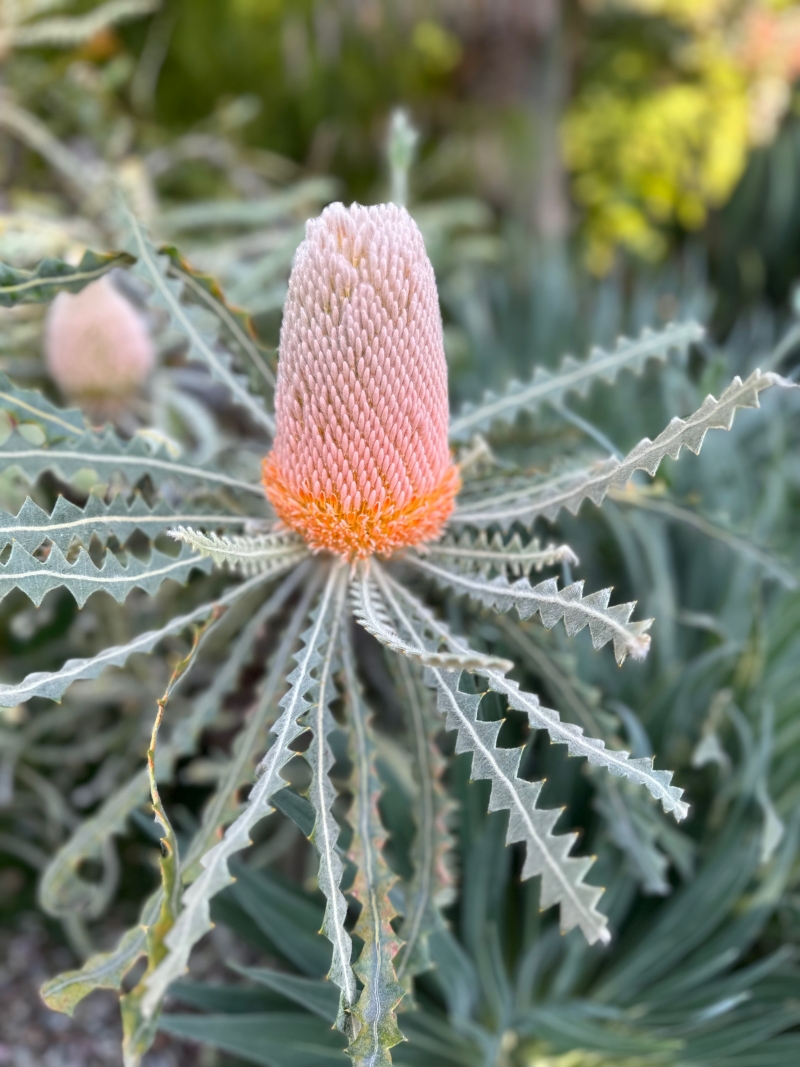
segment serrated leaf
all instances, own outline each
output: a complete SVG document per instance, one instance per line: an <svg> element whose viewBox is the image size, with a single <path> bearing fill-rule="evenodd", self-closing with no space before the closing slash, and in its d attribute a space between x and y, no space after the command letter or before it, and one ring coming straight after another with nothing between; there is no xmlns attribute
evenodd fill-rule
<svg viewBox="0 0 800 1067"><path fill-rule="evenodd" d="M137 435L125 442L110 427L100 434L88 432L74 439L45 446L34 446L18 433L12 433L0 447L0 457L6 467L20 469L29 479L34 480L45 471L53 471L68 480L81 470L94 470L107 479L114 472L123 473L129 483L134 484L147 474L157 482L164 479L173 479L179 483L198 481L213 488L220 487L253 493L263 499L263 489L259 484L245 482L213 469L175 459L162 446L155 449L145 437Z"/></svg>
<svg viewBox="0 0 800 1067"><path fill-rule="evenodd" d="M482 696L460 692L460 673L428 668L428 675L437 689L439 710L445 716L447 727L457 732L456 753L470 752L473 756L471 778L488 780L492 783L489 811L509 810L509 821L506 839L509 844L519 841L526 843L526 858L522 873L523 879L541 874L541 907L546 908L558 903L563 933L578 925L589 943L609 940L606 918L595 909L603 890L586 883L584 879L594 860L570 856L577 834L554 835L553 829L561 814L561 810L547 810L536 807L543 783L530 782L516 775L523 749L497 748L496 741L502 722L484 721L477 717ZM424 647L426 628L442 639L448 633L411 594L376 568L376 576L387 602L397 621L419 647Z"/></svg>
<svg viewBox="0 0 800 1067"><path fill-rule="evenodd" d="M84 916L97 917L105 908L107 901L102 885L84 880L78 872L85 860L101 858L106 843L110 837L123 831L132 812L145 801L148 789L147 767L142 767L100 806L98 811L82 822L54 856L43 873L39 888L39 903L48 914L59 917L75 912ZM297 573L285 579L259 609L237 637L230 654L217 670L210 685L194 700L190 714L176 723L168 740L160 745L156 758L156 775L158 782L169 779L178 760L195 752L201 735L216 719L225 697L234 686L267 620L278 612L295 591L303 576L299 568ZM183 618L180 628L214 617L220 618L224 608L234 600L230 593L226 597ZM206 826L226 785L223 777L203 818L202 827ZM258 584L251 582L235 591L238 598ZM205 839L202 828L192 845L196 851ZM215 627L209 627L205 633L212 633ZM220 822L213 822L214 830Z"/></svg>
<svg viewBox="0 0 800 1067"><path fill-rule="evenodd" d="M14 589L21 589L37 607L48 592L57 588L67 588L81 608L92 593L102 590L110 594L118 603L122 603L134 588L140 588L151 595L155 594L167 578L184 583L193 569L210 572L213 564L184 547L176 559L152 549L149 561L143 562L130 554L125 567L112 552L107 551L101 568L96 566L85 549L81 548L77 558L71 565L57 546L53 545L46 560L40 561L24 549L18 542L14 542L9 560L0 566L0 600Z"/></svg>
<svg viewBox="0 0 800 1067"><path fill-rule="evenodd" d="M418 547L416 551L427 559L443 562L465 573L474 573L488 576L493 571L508 577L528 575L532 571L565 563L575 565L580 561L568 545L548 545L543 547L536 538L525 544L519 533L515 533L507 542L498 531L490 537L485 530L475 532L466 530L457 535L449 533L440 541Z"/></svg>
<svg viewBox="0 0 800 1067"><path fill-rule="evenodd" d="M178 633L190 625L203 619L219 606L225 606L246 595L264 580L263 576L258 576L230 590L223 596L214 601L202 605L190 613L176 617L163 627L139 635L124 645L111 647L88 659L69 659L60 670L53 672L34 672L16 685L0 685L0 707L13 707L34 697L41 697L57 701L74 681L97 678L108 666L122 667L133 654L148 653L165 637Z"/></svg>
<svg viewBox="0 0 800 1067"><path fill-rule="evenodd" d="M124 243L137 260L133 272L152 289L151 303L167 312L171 328L181 334L189 343L188 358L200 361L206 365L211 375L226 386L235 402L246 408L251 416L271 437L274 433L275 425L273 417L266 411L260 398L249 391L246 378L232 371L230 356L219 345L217 335L218 320L201 307L182 302L183 281L170 275L171 260L169 256L158 252L145 231L124 201L120 199L120 207L127 231Z"/></svg>
<svg viewBox="0 0 800 1067"><path fill-rule="evenodd" d="M587 596L583 595L583 580L559 589L557 579L550 578L532 587L526 577L511 584L503 575L490 580L476 576L460 574L432 563L424 558L409 553L408 561L432 577L438 584L470 597L501 614L515 609L521 619L525 620L538 613L544 626L549 630L562 620L568 636L574 636L588 626L594 648L599 649L612 642L617 663L621 665L629 654L636 659L644 659L650 647L650 639L646 632L654 620L629 622L636 602L630 602L609 607L611 589L607 588Z"/></svg>
<svg viewBox="0 0 800 1067"><path fill-rule="evenodd" d="M495 422L510 422L523 410L533 411L544 402L556 404L569 394L585 395L592 383L597 380L612 381L624 368L639 374L650 359L665 360L673 349L683 352L703 337L704 329L695 322L669 324L657 334L646 328L635 341L622 337L611 352L595 346L586 361L580 362L569 356L565 357L556 374L538 366L530 383L511 382L501 397L488 392L480 406L466 405L450 423L450 436L453 441L464 440L479 432L489 430Z"/></svg>
<svg viewBox="0 0 800 1067"><path fill-rule="evenodd" d="M134 258L125 252L98 254L90 250L85 252L79 266L74 266L54 258L45 258L32 270L22 270L0 262L0 307L13 307L23 304L34 304L47 302L63 291L75 294L116 267L130 266Z"/></svg>
<svg viewBox="0 0 800 1067"><path fill-rule="evenodd" d="M345 1012L353 1008L356 997L356 983L351 965L352 941L345 927L347 904L341 889L344 868L338 848L339 828L332 811L336 792L330 777L330 771L335 761L329 737L338 727L330 711L330 705L336 695L333 673L338 634L342 623L347 589L347 572L343 562L331 573L338 578L331 610L329 635L326 646L320 653L311 704L303 711L300 724L312 731L312 740L304 755L311 769L311 781L307 795L315 810L315 822L310 838L319 855L318 885L326 899L322 930L333 946L331 967L328 976L341 990L341 1006L338 1027L344 1030L346 1026Z"/></svg>
<svg viewBox="0 0 800 1067"><path fill-rule="evenodd" d="M52 441L67 437L79 436L88 431L88 427L82 413L76 409L62 409L51 403L38 391L18 388L4 373L0 372L0 407L10 413L18 421L23 423L33 421L42 427L48 440Z"/></svg>
<svg viewBox="0 0 800 1067"><path fill-rule="evenodd" d="M295 657L299 665L288 677L291 687L280 703L284 710L272 730L275 740L259 766L260 775L253 786L243 811L228 827L220 841L199 859L204 870L183 895L181 915L165 940L170 952L148 980L148 990L143 1005L144 1015L149 1016L158 1010L169 984L184 973L193 945L211 928L209 904L212 897L232 881L228 864L231 857L251 844L250 833L257 822L272 811L271 797L286 784L280 772L295 754L288 746L304 731L298 720L312 706L307 696L317 685L314 673L321 663L329 638L336 595L342 580L343 569L337 565L330 572L319 603L312 615L312 624L304 635L304 647Z"/></svg>
<svg viewBox="0 0 800 1067"><path fill-rule="evenodd" d="M737 376L717 400L709 395L698 410L686 419L674 418L656 440L644 439L622 460L611 459L597 465L594 470L581 470L534 482L527 486L469 501L455 509L450 523L482 527L497 525L506 530L515 521L529 526L540 516L552 520L563 507L575 514L586 498L599 506L611 487L626 483L638 469L645 471L652 477L666 456L677 459L684 446L698 455L708 431L714 429L730 430L738 408L759 408L759 394L772 386L797 387L776 375L755 370L744 382Z"/></svg>
<svg viewBox="0 0 800 1067"><path fill-rule="evenodd" d="M105 543L113 533L123 544L131 534L138 531L153 539L159 534L176 526L189 523L201 523L212 529L221 526L240 526L251 520L248 516L215 513L209 509L197 508L192 510L160 500L151 508L138 492L129 503L120 494L107 503L99 496L91 495L83 509L60 495L50 515L28 496L16 517L0 511L0 551L14 540L31 553L49 539L65 553L75 539L87 546L93 535Z"/></svg>
<svg viewBox="0 0 800 1067"><path fill-rule="evenodd" d="M253 536L222 537L213 533L205 534L189 528L180 527L169 532L173 538L186 544L202 556L210 558L218 565L224 564L245 574L272 573L293 565L309 555L308 546L302 538L292 532L284 532Z"/></svg>
<svg viewBox="0 0 800 1067"><path fill-rule="evenodd" d="M446 764L435 744L440 725L430 708L430 690L417 679L411 665L405 657L397 657L397 667L408 712L416 782L418 793L414 806L416 830L412 846L413 875L410 882L403 886L403 919L398 936L403 943L396 959L397 978L409 993L412 978L432 967L428 943L430 936L445 926L440 909L453 901L454 880L447 864L447 856L454 844L447 826L447 820L453 806L443 789L442 780Z"/></svg>
<svg viewBox="0 0 800 1067"><path fill-rule="evenodd" d="M521 690L518 683L505 677L499 672L479 668L475 671L487 680L493 691L507 698L510 708L526 713L531 728L547 730L553 743L565 743L571 755L585 757L594 765L602 767L617 777L624 777L646 788L662 805L665 811L673 813L676 819L681 820L688 814L688 805L680 799L683 791L671 784L672 772L654 770L652 758L646 757L631 759L627 751L607 749L602 739L586 736L581 728L573 724L563 722L557 712L541 705L538 697ZM463 640L448 634L446 628L426 610L425 619L444 637L448 638L450 647L465 654L470 650ZM399 590L399 586L387 577L383 577L383 583L390 583L392 589Z"/></svg>
<svg viewBox="0 0 800 1067"><path fill-rule="evenodd" d="M378 807L381 787L375 768L375 748L357 676L349 634L345 630L342 635L342 657L347 700L353 732L352 739L354 805L350 817L354 832L349 857L356 866L356 874L351 893L363 905L353 933L363 941L362 950L352 969L362 984L362 990L351 1011L354 1032L347 1050L355 1067L390 1067L392 1060L389 1050L403 1040L396 1018L395 1009L404 996L404 989L398 982L392 962L401 945L390 923L397 913L390 900L390 892L396 880L383 856L386 833L381 823Z"/></svg>
<svg viewBox="0 0 800 1067"><path fill-rule="evenodd" d="M351 584L351 600L354 617L367 631L388 648L426 667L436 667L447 670L461 670L474 671L482 667L490 666L502 671L510 670L513 666L512 662L499 657L471 651L467 655L448 649L439 650L435 647L424 647L404 640L393 628L371 578L369 561L360 563L358 575Z"/></svg>
<svg viewBox="0 0 800 1067"><path fill-rule="evenodd" d="M184 862L185 881L190 882L202 873L201 858L213 844L220 828L225 826L240 814L242 806L238 799L240 788L252 782L255 757L263 748L276 704L276 698L285 682L286 665L320 584L319 570L310 576L299 567L297 574L305 579L303 593L283 631L266 677L259 687L257 698L249 714L244 728L235 738L231 755L218 779L213 793L204 807L200 827L192 842L189 852ZM268 611L259 612L258 632L267 618L275 614L278 606L272 597L267 605ZM280 607L301 582L296 580L282 584Z"/></svg>

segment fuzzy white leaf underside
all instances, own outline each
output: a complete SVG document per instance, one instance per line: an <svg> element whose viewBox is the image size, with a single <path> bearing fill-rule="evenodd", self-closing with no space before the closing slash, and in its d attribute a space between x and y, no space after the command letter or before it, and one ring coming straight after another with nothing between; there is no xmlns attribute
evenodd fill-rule
<svg viewBox="0 0 800 1067"><path fill-rule="evenodd" d="M246 574L274 573L294 565L309 555L308 547L300 537L292 533L223 537L214 533L206 534L186 527L179 527L170 531L170 536L186 544L202 556L209 558L219 565L227 565Z"/></svg>

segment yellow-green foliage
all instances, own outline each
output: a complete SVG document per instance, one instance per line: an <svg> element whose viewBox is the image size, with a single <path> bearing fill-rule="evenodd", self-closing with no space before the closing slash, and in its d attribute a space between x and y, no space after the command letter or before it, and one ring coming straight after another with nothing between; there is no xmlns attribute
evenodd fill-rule
<svg viewBox="0 0 800 1067"><path fill-rule="evenodd" d="M586 212L587 261L597 274L609 270L618 245L652 261L666 250L669 226L692 230L704 224L708 211L725 203L742 174L750 147L771 141L790 102L789 84L796 73L800 27L797 13L780 0L754 0L744 5L727 0L598 0L588 5L598 16L596 33L589 34L597 55L564 120L561 134L567 164L573 176L574 196Z"/></svg>

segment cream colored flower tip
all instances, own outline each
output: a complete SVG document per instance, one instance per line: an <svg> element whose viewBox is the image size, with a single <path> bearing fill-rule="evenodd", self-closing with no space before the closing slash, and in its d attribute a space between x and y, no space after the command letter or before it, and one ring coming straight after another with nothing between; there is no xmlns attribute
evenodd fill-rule
<svg viewBox="0 0 800 1067"><path fill-rule="evenodd" d="M155 367L155 347L143 319L132 305L117 289L107 275L75 294L60 293L51 305L46 321L44 342L46 362L49 373L64 395L80 399L122 398L135 393Z"/></svg>
<svg viewBox="0 0 800 1067"><path fill-rule="evenodd" d="M332 205L307 225L306 236L295 257L281 329L276 406L277 431L273 450L264 461L264 488L278 516L317 549L326 549L354 559L437 538L451 512L460 481L448 446L448 382L436 283L421 233L406 209L390 204L372 207Z"/></svg>

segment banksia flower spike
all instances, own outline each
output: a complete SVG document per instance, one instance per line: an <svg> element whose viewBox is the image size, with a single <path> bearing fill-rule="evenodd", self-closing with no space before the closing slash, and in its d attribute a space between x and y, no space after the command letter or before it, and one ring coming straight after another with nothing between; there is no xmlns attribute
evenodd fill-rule
<svg viewBox="0 0 800 1067"><path fill-rule="evenodd" d="M558 906L561 931L580 928L589 943L608 941L607 919L597 907L603 890L585 879L593 860L575 852L576 835L556 830L560 811L540 806L542 783L519 775L523 749L497 744L502 722L483 715L482 700L489 691L573 756L643 788L678 821L689 809L670 773L584 732L507 675L515 664L500 652L537 649L511 618L589 635L596 650L610 644L618 663L647 655L650 620L632 620L634 603L612 603L610 588L585 594L583 582L533 577L545 568L579 563L568 545L542 544L534 536L538 522L620 492L638 470L653 476L665 458L700 449L709 430L730 428L737 409L757 407L762 390L789 382L756 370L620 459L530 475L497 464L489 477L473 477L456 505L462 474L449 447L560 399L693 344L703 333L694 323L678 323L547 370L449 418L447 373L435 279L419 229L403 207L332 205L310 223L294 262L282 324L274 416L230 367L222 338L190 313L193 298L130 213L125 214L139 274L160 310L241 407L276 434L263 464L263 483L241 480L255 442L226 441L225 461L194 462L109 428L97 435L79 419L3 379L0 406L56 432L45 448L14 431L0 444L4 462L34 479L47 470L66 480L79 471L99 471L84 509L61 496L50 515L31 497L15 516L0 512L0 550L12 546L0 569L0 595L17 588L38 605L51 589L67 589L80 605L100 588L122 603L135 588L154 595L167 578L185 582L192 571L228 567L234 583L213 599L124 644L0 686L0 706L14 707L35 697L58 700L74 681L91 679L201 622L191 653L181 661L159 706L203 652L203 633L234 603L253 612L235 611L236 644L164 755L165 766L190 750L236 689L244 664L258 665L267 633L278 635L245 725L220 776L186 861L186 886L165 854L162 904L143 911L146 941L137 925L111 957L119 976L127 945L146 945L150 960L139 984L125 998L126 1062L134 1063L149 1041L170 986L185 973L192 949L212 926L211 902L233 879L231 864L251 842L255 826L277 809L298 810L319 858L317 882L325 901L321 928L331 945L329 978L341 990L337 1025L347 1034L353 1067L390 1067L392 1047L401 1040L395 1008L430 962L430 937L440 931L449 878L442 856L450 846L437 737L443 728L455 734L455 753L471 755L471 777L491 782L489 810L508 813L506 841L522 845L521 877L541 877L540 906ZM74 296L58 297L47 324L48 361L54 378L69 395L125 396L139 387L155 362L144 324L107 279ZM374 665L375 646L352 640L356 623L398 658L397 690L408 724L407 757L414 777L412 849L400 875L385 856L377 759L383 717L359 684L363 655ZM480 648L449 626L407 582L408 576L468 601L460 614L467 628L472 611L500 616L500 647L484 649L492 631L482 627ZM358 871L345 889L332 736L339 728L350 730L353 772L348 855ZM43 990L47 1003L67 1012L110 971L93 956L83 970L62 975ZM57 856L41 891L53 915L71 914L75 907ZM310 778L302 809L285 774L304 733ZM107 497L107 472L114 470L136 485L147 477L153 496ZM112 546L135 530L151 544L148 559L128 553L123 565ZM108 803L139 806L139 773ZM167 555L155 547L162 532L182 543L179 555ZM153 796L170 854L174 838L154 786ZM229 331L229 310L215 299L203 303ZM102 566L85 550L95 538L107 546ZM259 768L244 802L248 758ZM355 927L345 893L355 895L361 908ZM264 492L282 525L269 529ZM65 854L82 850L81 827ZM259 498L257 515L240 497Z"/></svg>
<svg viewBox="0 0 800 1067"><path fill-rule="evenodd" d="M155 367L155 348L144 321L132 305L118 290L107 275L75 294L61 292L51 305L45 329L45 354L48 371L64 395L92 408L115 407L134 395Z"/></svg>
<svg viewBox="0 0 800 1067"><path fill-rule="evenodd" d="M276 403L277 432L274 447L262 466L265 491L279 518L317 550L326 549L353 560L436 539L452 510L460 479L449 450L447 373L436 284L420 231L406 210L391 204L368 207L333 204L309 224L293 266L281 332Z"/></svg>

